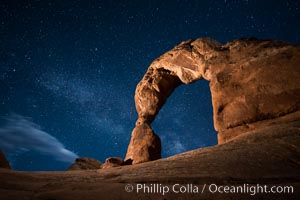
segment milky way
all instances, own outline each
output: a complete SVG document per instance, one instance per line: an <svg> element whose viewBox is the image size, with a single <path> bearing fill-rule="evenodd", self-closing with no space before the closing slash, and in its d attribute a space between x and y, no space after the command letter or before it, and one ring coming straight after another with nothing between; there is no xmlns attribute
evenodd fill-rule
<svg viewBox="0 0 300 200"><path fill-rule="evenodd" d="M0 147L8 157L14 169L25 170L65 170L76 156L91 157L104 162L105 158L113 156L124 157L137 116L133 98L136 85L146 71L152 60L182 41L202 37L210 37L223 43L242 37L252 37L284 40L294 43L300 43L299 12L299 3L295 1L239 1L235 0L209 1L128 1L34 0L17 1L13 0L3 0L0 4L0 117L0 138L7 132L7 120L16 115L35 127L37 132L49 139L49 143L44 144L58 154L57 156L29 147L24 147L19 143L14 144L15 148L9 150L3 146L8 145L9 134L5 136L7 142L1 142ZM161 137L163 145L163 157L169 156L196 148L217 144L216 132L213 128L211 98L208 81L201 80L193 84L180 86L169 99L153 123L153 129ZM27 132L15 131L21 120L14 120L9 123L10 131L24 136ZM62 148L75 154L62 161L57 147ZM51 147L51 138L58 142Z"/></svg>

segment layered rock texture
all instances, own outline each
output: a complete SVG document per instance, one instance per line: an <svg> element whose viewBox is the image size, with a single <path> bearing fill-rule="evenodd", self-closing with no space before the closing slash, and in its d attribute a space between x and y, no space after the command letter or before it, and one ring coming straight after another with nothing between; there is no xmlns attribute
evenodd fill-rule
<svg viewBox="0 0 300 200"><path fill-rule="evenodd" d="M138 118L134 129L125 160L131 160L135 164L160 158L160 141L151 128L151 123L167 99L178 85L192 83L202 78L210 82L214 120L214 126L218 134L218 144L229 141L240 135L256 128L255 122L266 120L275 119L300 110L300 46L291 45L280 41L249 39L237 40L223 45L214 40L207 38L201 38L196 40L185 41L152 62L146 73L136 88L135 101Z"/></svg>
<svg viewBox="0 0 300 200"><path fill-rule="evenodd" d="M10 167L9 163L4 155L0 149L0 168L3 168L10 169Z"/></svg>

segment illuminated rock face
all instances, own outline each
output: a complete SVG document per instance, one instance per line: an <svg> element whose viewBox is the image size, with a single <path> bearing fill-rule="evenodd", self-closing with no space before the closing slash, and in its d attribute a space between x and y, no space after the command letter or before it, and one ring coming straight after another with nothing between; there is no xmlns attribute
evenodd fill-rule
<svg viewBox="0 0 300 200"><path fill-rule="evenodd" d="M182 83L187 84L192 83L202 78L210 81L214 119L214 126L218 134L218 144L234 139L237 136L256 128L255 122L266 120L275 119L300 110L300 46L295 46L279 41L248 39L237 40L223 45L207 37L183 42L153 61L142 79L137 86L135 96L135 103L138 117L127 152L125 160L131 160L135 164L160 158L161 147L159 138L151 128L151 123L174 89Z"/></svg>
<svg viewBox="0 0 300 200"><path fill-rule="evenodd" d="M153 131L148 123L141 123L143 124L139 124L134 128L131 139L126 156L125 161L128 161L134 164L145 162L158 159L161 158L161 143L160 139Z"/></svg>

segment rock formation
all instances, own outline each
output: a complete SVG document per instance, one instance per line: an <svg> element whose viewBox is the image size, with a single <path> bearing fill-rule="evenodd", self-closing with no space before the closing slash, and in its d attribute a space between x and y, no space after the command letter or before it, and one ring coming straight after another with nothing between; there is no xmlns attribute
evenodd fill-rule
<svg viewBox="0 0 300 200"><path fill-rule="evenodd" d="M239 40L223 45L209 39L200 39L182 43L153 62L137 88L135 98L139 118L133 131L125 162L120 158L108 158L100 170L74 170L67 172L22 172L0 169L0 188L1 198L6 200L25 199L47 200L52 199L134 199L270 199L300 199L300 128L299 91L300 83L299 46L293 46L277 41ZM214 124L219 136L219 145L198 149L151 162L145 162L160 158L161 145L159 138L150 127L151 123L167 98L178 85L184 83L191 83L201 78L210 81L214 114ZM265 193L257 189L253 195L250 191L233 193L209 191L210 184L215 184L224 188L228 186L242 187L246 185L253 188L259 185L267 189ZM181 192L177 193L170 189L176 184L186 187L189 183L199 187L199 193ZM86 163L94 163L89 159L76 159L76 167L87 169ZM293 190L277 193L269 192L273 186L294 188ZM153 189L155 184L159 186L168 186L170 191L164 195L158 190ZM143 184L154 190L142 191L137 191L137 184ZM142 163L138 165L127 165L131 163Z"/></svg>
<svg viewBox="0 0 300 200"><path fill-rule="evenodd" d="M4 155L0 149L0 168L3 168L10 169L10 167L9 163Z"/></svg>
<svg viewBox="0 0 300 200"><path fill-rule="evenodd" d="M137 124L133 131L130 143L125 160L132 163L132 164L146 162L151 160L155 160L161 158L161 143L160 139L153 131L148 123L144 123L138 124L137 122Z"/></svg>
<svg viewBox="0 0 300 200"><path fill-rule="evenodd" d="M73 164L67 169L70 170L88 170L101 169L102 167L102 163L100 161L90 158L84 157L82 158L77 158Z"/></svg>
<svg viewBox="0 0 300 200"><path fill-rule="evenodd" d="M133 164L140 163L160 158L160 151L161 147L159 137L155 135L150 125L161 108L176 87L181 84L190 84L202 78L210 82L214 120L214 126L218 134L218 144L229 141L256 128L255 122L274 119L296 112L300 110L300 46L291 45L280 41L249 39L241 39L223 45L211 39L205 38L195 40L185 41L152 62L146 73L137 86L134 98L138 117L126 155L125 160L131 160ZM290 120L296 120L293 116Z"/></svg>
<svg viewBox="0 0 300 200"><path fill-rule="evenodd" d="M102 169L104 169L116 167L123 165L124 163L123 159L118 157L110 157L112 158L107 158L105 162L102 167Z"/></svg>
<svg viewBox="0 0 300 200"><path fill-rule="evenodd" d="M103 164L99 161L92 158L82 157L84 158L77 158L73 164L67 169L68 171L73 170L90 170L105 169L131 164L131 162L130 161L124 162L125 161L121 158L117 157L113 157L107 158L104 164Z"/></svg>

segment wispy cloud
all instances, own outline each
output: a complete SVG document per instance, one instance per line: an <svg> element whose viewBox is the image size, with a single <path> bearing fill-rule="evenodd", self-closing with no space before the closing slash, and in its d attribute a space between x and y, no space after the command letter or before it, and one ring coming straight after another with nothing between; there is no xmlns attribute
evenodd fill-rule
<svg viewBox="0 0 300 200"><path fill-rule="evenodd" d="M4 151L10 152L27 151L31 150L47 155L51 156L58 160L69 163L74 162L74 159L78 157L76 154L65 148L63 144L54 137L49 134L45 132L36 124L32 122L28 119L20 115L14 114L4 118L4 125L0 129L0 148Z"/></svg>

